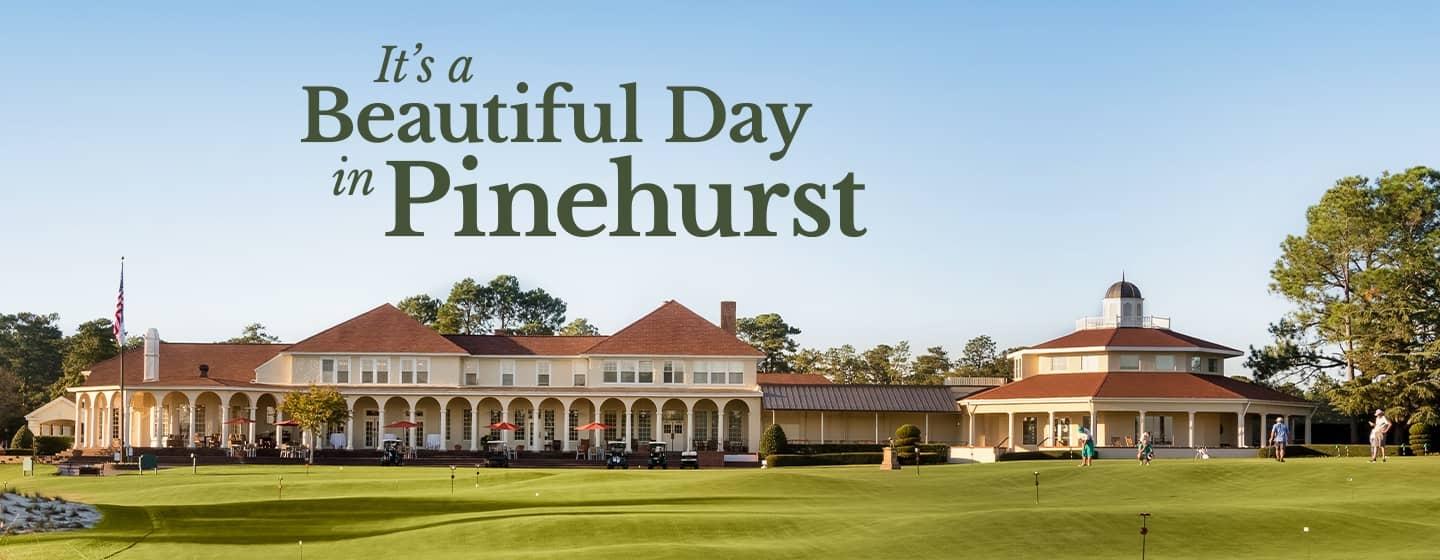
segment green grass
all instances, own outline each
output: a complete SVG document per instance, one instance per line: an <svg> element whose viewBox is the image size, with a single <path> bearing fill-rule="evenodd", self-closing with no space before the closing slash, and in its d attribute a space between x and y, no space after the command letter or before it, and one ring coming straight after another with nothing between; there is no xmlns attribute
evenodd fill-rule
<svg viewBox="0 0 1440 560"><path fill-rule="evenodd" d="M0 467L12 487L97 504L107 517L97 529L39 536L12 536L0 541L0 559L106 558L240 558L267 560L299 558L302 539L305 558L602 558L646 555L653 558L719 557L938 558L1138 558L1140 546L1138 511L1150 512L1149 558L1434 558L1440 544L1440 458L1398 458L1376 466L1359 459L1304 459L1281 464L1263 460L1163 461L1142 469L1131 461L1100 461L1091 469L1078 469L1069 460L923 467L921 471L883 472L872 466L699 471L481 470L477 489L473 468L459 470L452 497L446 468L315 467L308 476L303 468L244 466L169 469L156 476L69 478L49 476L49 466L37 478L21 479L17 465ZM1035 505L1032 471L1041 472L1041 505ZM285 480L284 501L276 501L279 477Z"/></svg>

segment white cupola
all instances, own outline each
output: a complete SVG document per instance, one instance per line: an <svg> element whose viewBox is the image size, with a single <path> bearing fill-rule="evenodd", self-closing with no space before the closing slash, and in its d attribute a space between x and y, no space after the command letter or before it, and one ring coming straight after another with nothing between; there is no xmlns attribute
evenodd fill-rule
<svg viewBox="0 0 1440 560"><path fill-rule="evenodd" d="M1106 323L1122 327L1138 327L1143 326L1144 308L1144 300L1138 287L1125 280L1122 273L1122 280L1111 285L1108 289L1102 302L1102 315Z"/></svg>

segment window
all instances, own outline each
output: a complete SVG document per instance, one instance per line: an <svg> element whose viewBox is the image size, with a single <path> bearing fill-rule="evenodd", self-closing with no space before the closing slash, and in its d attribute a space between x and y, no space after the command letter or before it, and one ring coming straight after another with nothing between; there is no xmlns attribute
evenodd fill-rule
<svg viewBox="0 0 1440 560"><path fill-rule="evenodd" d="M617 414L614 410L603 412L603 423L611 427L604 431L604 436L607 442L617 440L618 430Z"/></svg>
<svg viewBox="0 0 1440 560"><path fill-rule="evenodd" d="M709 382L709 377L707 363L705 362L695 362L694 375L693 383L698 384L705 384Z"/></svg>
<svg viewBox="0 0 1440 560"><path fill-rule="evenodd" d="M621 361L620 378L620 383L636 383L636 372L638 367L636 361Z"/></svg>
<svg viewBox="0 0 1440 560"><path fill-rule="evenodd" d="M1013 378L1016 380L1023 378L1024 372L1023 357L1013 360Z"/></svg>
<svg viewBox="0 0 1440 560"><path fill-rule="evenodd" d="M376 383L381 384L386 384L390 383L389 374L389 358L379 358L375 360L376 364Z"/></svg>
<svg viewBox="0 0 1440 560"><path fill-rule="evenodd" d="M694 418L695 422L694 429L694 437L696 442L711 440L709 426L711 425L710 418L713 413L709 411L694 411Z"/></svg>
<svg viewBox="0 0 1440 560"><path fill-rule="evenodd" d="M1119 356L1119 370L1138 370L1140 360L1138 355L1130 354L1123 354Z"/></svg>
<svg viewBox="0 0 1440 560"><path fill-rule="evenodd" d="M578 431L579 411L573 409L569 412L568 425L567 441L579 441L580 439Z"/></svg>
<svg viewBox="0 0 1440 560"><path fill-rule="evenodd" d="M1022 445L1038 445L1038 421L1036 417L1024 417L1022 423Z"/></svg>
<svg viewBox="0 0 1440 560"><path fill-rule="evenodd" d="M1068 357L1050 357L1049 360L1050 365L1049 366L1050 371L1066 371L1068 368Z"/></svg>
<svg viewBox="0 0 1440 560"><path fill-rule="evenodd" d="M503 419L502 411L492 409L490 412L490 425L494 425L500 423ZM501 439L500 431L493 428L489 430L489 437L487 441L497 440Z"/></svg>
<svg viewBox="0 0 1440 560"><path fill-rule="evenodd" d="M1207 371L1213 373L1218 373L1220 370L1220 363L1219 359L1213 358L1209 358L1207 361Z"/></svg>
<svg viewBox="0 0 1440 560"><path fill-rule="evenodd" d="M501 386L515 386L515 374L516 362L513 360L502 360L500 365L501 377ZM517 438L524 439L520 438L517 434Z"/></svg>
<svg viewBox="0 0 1440 560"><path fill-rule="evenodd" d="M515 441L519 442L523 442L527 441L527 421L529 414L529 410L520 410L518 409L513 411L513 422L517 427L515 431Z"/></svg>
<svg viewBox="0 0 1440 560"><path fill-rule="evenodd" d="M617 362L613 361L606 361L603 365L603 383L614 383L618 382L618 369Z"/></svg>
<svg viewBox="0 0 1440 560"><path fill-rule="evenodd" d="M667 360L663 364L663 370L662 379L663 383L672 384L684 384L684 362Z"/></svg>
<svg viewBox="0 0 1440 560"><path fill-rule="evenodd" d="M375 360L370 358L363 358L360 360L361 376L361 384L371 384L375 383Z"/></svg>
<svg viewBox="0 0 1440 560"><path fill-rule="evenodd" d="M652 441L652 416L650 412L646 410L636 411L636 429L638 441L642 443Z"/></svg>
<svg viewBox="0 0 1440 560"><path fill-rule="evenodd" d="M336 382L339 384L348 384L351 382L350 375L350 358L340 358L336 360Z"/></svg>
<svg viewBox="0 0 1440 560"><path fill-rule="evenodd" d="M743 431L742 429L743 415L739 410L731 410L727 416L728 418L726 438L727 446L733 443L737 443L743 441Z"/></svg>
<svg viewBox="0 0 1440 560"><path fill-rule="evenodd" d="M413 359L400 359L400 384L415 384L415 363Z"/></svg>
<svg viewBox="0 0 1440 560"><path fill-rule="evenodd" d="M364 443L365 447L376 447L378 444L379 431L378 410L367 410L365 413L366 419L364 425Z"/></svg>
<svg viewBox="0 0 1440 560"><path fill-rule="evenodd" d="M1101 371L1100 356L1091 355L1082 357L1082 371Z"/></svg>
<svg viewBox="0 0 1440 560"><path fill-rule="evenodd" d="M462 431L463 431L461 439L464 441L470 441L472 437L474 425L474 415L472 410L468 407L462 411Z"/></svg>
<svg viewBox="0 0 1440 560"><path fill-rule="evenodd" d="M321 383L326 384L335 384L335 360L331 359L321 359Z"/></svg>
<svg viewBox="0 0 1440 560"><path fill-rule="evenodd" d="M538 361L536 364L537 386L549 386L551 383L551 363L548 361Z"/></svg>
<svg viewBox="0 0 1440 560"><path fill-rule="evenodd" d="M542 427L541 436L542 442L550 442L555 440L555 431L556 411L553 409L546 409L542 411Z"/></svg>
<svg viewBox="0 0 1440 560"><path fill-rule="evenodd" d="M639 362L638 383L650 384L654 382L653 361L647 360L643 360Z"/></svg>
<svg viewBox="0 0 1440 560"><path fill-rule="evenodd" d="M1190 371L1197 372L1201 371L1201 365L1202 361L1200 357L1196 356L1197 357L1191 357L1190 361L1189 366Z"/></svg>
<svg viewBox="0 0 1440 560"><path fill-rule="evenodd" d="M429 384L429 363L428 359L422 358L416 359L416 383L421 384Z"/></svg>
<svg viewBox="0 0 1440 560"><path fill-rule="evenodd" d="M449 440L450 436L453 432L453 426L455 419L455 415L446 413L446 410L442 409L442 417L445 419L443 427L444 432L442 435L442 445L445 440Z"/></svg>
<svg viewBox="0 0 1440 560"><path fill-rule="evenodd" d="M587 386L587 373L588 363L584 361L572 361L572 368L573 386Z"/></svg>
<svg viewBox="0 0 1440 560"><path fill-rule="evenodd" d="M728 380L728 384L739 385L744 383L744 372L742 362L735 361L737 362L730 362L730 366Z"/></svg>
<svg viewBox="0 0 1440 560"><path fill-rule="evenodd" d="M1173 355L1155 355L1155 371L1174 371L1176 368L1176 357Z"/></svg>
<svg viewBox="0 0 1440 560"><path fill-rule="evenodd" d="M478 385L479 366L477 361L470 360L466 360L464 367L463 384L471 386Z"/></svg>

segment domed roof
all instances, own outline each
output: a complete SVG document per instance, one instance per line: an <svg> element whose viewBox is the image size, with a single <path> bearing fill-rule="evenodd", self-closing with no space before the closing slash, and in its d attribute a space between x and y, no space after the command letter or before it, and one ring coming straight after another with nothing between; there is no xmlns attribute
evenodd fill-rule
<svg viewBox="0 0 1440 560"><path fill-rule="evenodd" d="M1105 298L1142 298L1141 291L1137 286L1122 279L1122 280L1111 285L1106 292Z"/></svg>

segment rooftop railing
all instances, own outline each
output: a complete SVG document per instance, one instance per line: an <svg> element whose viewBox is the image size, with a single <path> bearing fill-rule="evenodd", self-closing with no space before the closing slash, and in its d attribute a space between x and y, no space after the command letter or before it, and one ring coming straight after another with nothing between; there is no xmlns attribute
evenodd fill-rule
<svg viewBox="0 0 1440 560"><path fill-rule="evenodd" d="M1076 330L1082 330L1123 327L1171 329L1171 321L1169 317L1152 316L1134 317L1110 316L1093 316L1081 318L1076 321Z"/></svg>

